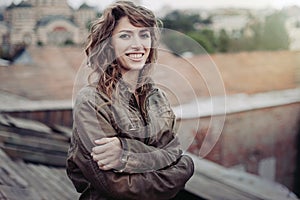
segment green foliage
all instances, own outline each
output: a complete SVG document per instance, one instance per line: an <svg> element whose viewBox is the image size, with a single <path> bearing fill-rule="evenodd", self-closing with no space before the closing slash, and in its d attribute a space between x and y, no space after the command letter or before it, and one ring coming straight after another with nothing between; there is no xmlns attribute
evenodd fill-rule
<svg viewBox="0 0 300 200"><path fill-rule="evenodd" d="M213 31L206 28L202 29L196 29L200 27L206 27L212 22L211 17L209 17L203 21L198 14L193 14L181 12L177 10L166 15L162 20L165 28L178 31L188 36L198 43L209 53L222 52L222 53L229 52L245 51L264 50L280 50L289 48L289 37L285 27L285 15L281 12L276 12L266 17L264 22L259 20L254 16L249 15L250 23L242 30L237 30L239 31L237 36L231 35L224 30L222 30L218 33L214 33ZM185 52L191 52L195 54L203 53L204 52L194 45L189 44L187 41L178 40L178 35L167 36L164 41L169 48L176 54L181 54ZM294 26L299 26L300 22Z"/></svg>
<svg viewBox="0 0 300 200"><path fill-rule="evenodd" d="M73 41L74 40L68 39L64 42L64 45L69 46L71 46L75 44Z"/></svg>
<svg viewBox="0 0 300 200"><path fill-rule="evenodd" d="M229 45L230 39L227 33L224 29L222 29L219 34L218 43L218 50L221 52L228 52L229 50Z"/></svg>
<svg viewBox="0 0 300 200"><path fill-rule="evenodd" d="M197 42L209 53L214 53L216 50L216 39L213 31L208 29L205 29L201 31L196 31L188 33L187 35Z"/></svg>
<svg viewBox="0 0 300 200"><path fill-rule="evenodd" d="M199 15L197 14L186 14L181 12L177 10L175 10L165 16L162 20L163 23L165 28L171 29L174 30L181 32L188 32L193 31L195 30L194 25L194 24L198 23L202 23L202 21Z"/></svg>
<svg viewBox="0 0 300 200"><path fill-rule="evenodd" d="M285 23L285 17L283 13L279 12L278 12L266 17L266 19L262 39L264 50L269 50L288 49L289 45L289 37L287 31L286 32L284 21Z"/></svg>
<svg viewBox="0 0 300 200"><path fill-rule="evenodd" d="M91 30L92 22L92 20L88 20L85 25L86 29L89 31Z"/></svg>
<svg viewBox="0 0 300 200"><path fill-rule="evenodd" d="M200 54L201 49L199 48L198 44L185 35L179 32L173 31L166 31L163 35L162 41L163 41L165 45L169 48L174 55L181 55L187 52L190 52L194 54Z"/></svg>
<svg viewBox="0 0 300 200"><path fill-rule="evenodd" d="M211 18L203 20L201 18L198 14L187 14L176 10L164 16L166 17L162 20L164 27L173 30L183 33L182 36L177 33L169 33L164 37L163 41L170 49L175 54L182 54L186 52L190 52L194 54L200 54L206 51L210 53L214 53L216 44L215 41L215 37L213 31L207 29L201 30L196 30L195 25L207 25L211 23ZM191 38L186 37L185 39L183 36L184 33ZM204 49L201 48L197 43L201 45Z"/></svg>
<svg viewBox="0 0 300 200"><path fill-rule="evenodd" d="M40 41L37 41L37 46L43 46L44 45L42 41L38 40Z"/></svg>
<svg viewBox="0 0 300 200"><path fill-rule="evenodd" d="M283 13L278 12L267 16L264 23L256 21L256 22L252 24L249 28L253 33L251 37L248 37L244 35L240 38L236 39L231 39L229 46L229 51L243 51L266 50L280 50L289 48L289 37L284 24L285 18Z"/></svg>

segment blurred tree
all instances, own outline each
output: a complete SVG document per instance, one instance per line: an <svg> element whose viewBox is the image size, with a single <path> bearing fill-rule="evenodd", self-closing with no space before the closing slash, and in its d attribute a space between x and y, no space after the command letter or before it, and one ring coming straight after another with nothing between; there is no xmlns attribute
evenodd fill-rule
<svg viewBox="0 0 300 200"><path fill-rule="evenodd" d="M202 23L202 21L199 15L200 14L187 14L178 10L175 10L166 15L162 20L163 24L164 24L164 28L166 28L174 30L185 33L196 30L195 29L194 24L198 24Z"/></svg>
<svg viewBox="0 0 300 200"><path fill-rule="evenodd" d="M244 41L246 38L245 46L244 50L250 51L255 50L262 50L263 48L262 37L263 39L264 24L258 21L257 21L251 25L250 28L251 29L253 33L252 37L248 38L243 37Z"/></svg>
<svg viewBox="0 0 300 200"><path fill-rule="evenodd" d="M161 35L163 36L162 39L163 42L169 49L174 55L178 56L182 55L186 53L199 54L206 52L205 49L201 48L197 42L186 35L180 32L167 30Z"/></svg>
<svg viewBox="0 0 300 200"><path fill-rule="evenodd" d="M266 50L273 50L288 49L289 47L289 36L286 30L285 25L285 15L281 12L276 12L266 17L263 34L262 39L263 49Z"/></svg>
<svg viewBox="0 0 300 200"><path fill-rule="evenodd" d="M92 27L93 20L88 20L85 25L85 27L89 32L91 29L91 25Z"/></svg>
<svg viewBox="0 0 300 200"><path fill-rule="evenodd" d="M186 52L190 52L194 54L200 54L206 52L211 53L215 52L216 43L214 34L212 30L205 29L201 30L196 30L203 25L207 26L207 25L211 23L211 18L209 18L202 20L199 14L194 14L188 13L188 14L178 10L175 10L166 15L162 20L164 28L165 28L181 32L193 39L191 40L187 38L183 39L183 37L175 33L173 34L169 33L169 35L163 38L164 43L176 54L182 54ZM198 43L205 49L199 48L199 45L192 44L194 39ZM182 38L179 41L178 38Z"/></svg>
<svg viewBox="0 0 300 200"><path fill-rule="evenodd" d="M229 45L230 39L227 33L224 29L222 29L219 34L218 43L218 50L221 52L228 52L229 48Z"/></svg>
<svg viewBox="0 0 300 200"><path fill-rule="evenodd" d="M260 20L249 13L249 22L243 30L239 30L238 37L230 37L226 31L222 30L216 35L213 31L202 27L208 27L208 25L212 23L211 16L204 20L197 14L186 13L178 10L175 10L166 15L162 20L165 28L178 31L188 36L199 43L208 53L223 52L253 51L258 50L274 50L289 49L289 36L285 27L285 15L281 12L276 12L266 17L264 22ZM204 51L201 51L194 46L193 47L185 41L178 41L175 35L165 36L165 44L176 54L181 54L188 51L195 54L204 53Z"/></svg>
<svg viewBox="0 0 300 200"><path fill-rule="evenodd" d="M44 46L43 42L39 40L37 42L37 46Z"/></svg>
<svg viewBox="0 0 300 200"><path fill-rule="evenodd" d="M240 38L236 38L230 39L229 44L229 52L247 51L262 50L263 48L262 38L263 32L263 24L260 22L254 19L254 20L249 26L244 28L241 32L242 33Z"/></svg>
<svg viewBox="0 0 300 200"><path fill-rule="evenodd" d="M213 31L208 29L205 29L201 31L196 31L188 33L187 35L193 39L197 42L209 53L214 53L216 50L217 45L216 40L216 36L215 38L214 33Z"/></svg>
<svg viewBox="0 0 300 200"><path fill-rule="evenodd" d="M266 17L265 22L262 22L252 17L253 22L247 27L247 31L251 31L252 34L250 36L245 34L246 28L242 32L242 37L238 38L230 39L229 46L229 52L244 51L267 50L280 50L289 48L289 37L286 29L285 28L285 15L280 12L276 12ZM219 50L222 51L222 49Z"/></svg>
<svg viewBox="0 0 300 200"><path fill-rule="evenodd" d="M67 39L63 44L63 46L70 46L75 45L74 41L71 39Z"/></svg>
<svg viewBox="0 0 300 200"><path fill-rule="evenodd" d="M296 29L297 28L300 28L300 21L298 20L295 24Z"/></svg>

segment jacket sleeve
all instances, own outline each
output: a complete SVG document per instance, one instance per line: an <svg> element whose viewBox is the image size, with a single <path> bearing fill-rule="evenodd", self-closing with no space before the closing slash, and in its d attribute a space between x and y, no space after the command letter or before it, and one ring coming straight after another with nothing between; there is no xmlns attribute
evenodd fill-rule
<svg viewBox="0 0 300 200"><path fill-rule="evenodd" d="M179 190L183 188L186 182L191 176L193 173L193 162L188 156L178 156L177 162L173 162L173 165L159 170L149 172L132 174L124 173L116 173L112 171L102 171L93 160L90 154L92 148L95 146L93 141L102 137L117 136L117 134L111 125L109 119L109 115L104 111L97 107L93 99L87 98L83 98L84 100L77 103L74 108L74 121L76 132L78 135L78 139L76 148L76 153L73 153L72 160L82 172L84 176L92 186L94 188L113 198L122 198L135 199L139 198L150 199L167 199L175 195ZM133 143L134 139L128 139L127 143L131 143L131 146L138 145L143 146L145 152L156 152L156 147L146 145L141 142ZM167 154L159 154L156 156L164 156ZM168 144L165 145L167 150ZM142 163L136 160L135 160L135 162ZM135 167L139 167L137 163ZM139 155L137 159L141 158Z"/></svg>
<svg viewBox="0 0 300 200"><path fill-rule="evenodd" d="M79 142L74 149L78 154L73 154L74 158L68 161L69 165L68 170L72 170L72 164L77 166L73 169L79 168L81 172L85 177L86 181L79 179L72 179L73 182L78 191L84 192L88 188L93 188L93 190L109 199L123 199L164 200L173 198L178 192L184 188L185 184L192 175L194 168L193 162L190 157L184 155L178 159L178 162L167 168L151 172L130 174L124 173L116 173L112 171L104 171L100 170L96 163L91 159L89 152L84 149L79 140ZM77 185L76 181L80 181Z"/></svg>
<svg viewBox="0 0 300 200"><path fill-rule="evenodd" d="M120 138L124 152L127 156L127 163L124 172L132 173L136 173L157 170L169 166L173 163L177 161L182 154L182 150L180 148L180 144L177 136L175 133L175 116L169 104L165 95L160 90L156 89L148 97L145 103L145 107L146 115L145 113L147 124L145 127L149 139L147 144L145 144L139 140L130 139L126 138Z"/></svg>
<svg viewBox="0 0 300 200"><path fill-rule="evenodd" d="M124 168L120 170L120 172L133 173L137 173L153 171L155 170L164 168L177 161L182 154L182 150L180 148L178 139L174 133L174 124L175 118L168 106L163 99L159 100L155 95L153 98L160 102L153 103L153 105L157 105L158 108L149 107L149 112L148 114L151 126L146 127L151 135L150 138L149 145L135 139L125 138L119 137L115 129L112 127L109 114L110 112L108 106L101 106L106 104L103 100L96 99L97 97L90 94L86 94L78 99L74 107L74 123L83 146L90 152L95 145L94 140L106 137L111 137L115 136L119 138L121 142L123 151L123 157L125 157L125 163ZM152 106L152 101L148 103ZM160 113L157 111L160 107ZM150 144L156 144L155 146Z"/></svg>

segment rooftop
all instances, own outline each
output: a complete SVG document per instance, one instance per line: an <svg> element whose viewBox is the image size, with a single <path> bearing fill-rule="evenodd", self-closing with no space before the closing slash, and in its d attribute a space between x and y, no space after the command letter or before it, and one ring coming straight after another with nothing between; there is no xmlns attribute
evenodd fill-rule
<svg viewBox="0 0 300 200"><path fill-rule="evenodd" d="M226 54L216 54L209 56L205 56L201 55L189 58L179 58L167 52L161 51L154 75L155 80L170 93L172 103L176 106L176 98L180 97L181 103L187 103L199 97L224 95L224 93L229 94L241 94L239 93L251 94L267 92L277 90L284 90L299 87L299 67L300 65L299 52L284 51L272 52L249 52ZM77 47L29 47L26 52L31 58L32 63L26 64L16 64L6 67L0 67L0 91L33 100L68 100L72 99L73 87L76 79L76 75L84 75L78 73L85 57L83 48Z"/></svg>
<svg viewBox="0 0 300 200"><path fill-rule="evenodd" d="M56 132L53 128L39 122L18 118L12 117L8 115L0 115L0 158L1 162L0 169L0 199L7 199L37 200L48 199L55 199L59 200L68 199L78 199L79 195L67 177L64 166L68 145L69 131L60 127L56 127ZM230 200L234 199L245 200L261 199L268 200L279 199L283 200L294 199L298 198L285 187L277 183L268 181L249 173L241 172L226 168L205 159L189 154L192 158L195 164L195 171L193 177L186 183L185 192L180 196L188 195L194 199L219 199ZM61 160L53 155L61 155Z"/></svg>
<svg viewBox="0 0 300 200"><path fill-rule="evenodd" d="M1 163L0 168L0 199L18 199L31 200L54 199L60 200L65 199L78 199L78 195L67 177L65 170L65 162L70 134L69 129L60 127L51 127L39 122L26 119L11 117L7 115L0 115L0 159Z"/></svg>

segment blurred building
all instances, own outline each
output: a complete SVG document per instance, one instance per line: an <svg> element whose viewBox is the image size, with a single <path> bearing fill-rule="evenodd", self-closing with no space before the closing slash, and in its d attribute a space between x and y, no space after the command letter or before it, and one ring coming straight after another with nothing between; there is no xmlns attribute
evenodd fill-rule
<svg viewBox="0 0 300 200"><path fill-rule="evenodd" d="M230 35L233 37L237 37L238 38L241 36L242 30L246 27L250 20L248 16L244 15L217 15L212 18L212 24L210 28L216 32L218 33L222 30L224 30Z"/></svg>
<svg viewBox="0 0 300 200"><path fill-rule="evenodd" d="M26 1L22 1L19 5L12 4L4 10L3 25L7 27L2 30L8 30L0 33L3 43L3 38L8 37L9 43L12 44L24 43L32 45L38 44L41 45L45 44L50 45L58 45L68 43L72 43L77 44L82 43L88 30L88 25L90 21L96 18L96 11L94 8L84 4L76 10L73 9L68 5L67 0L30 0Z"/></svg>

